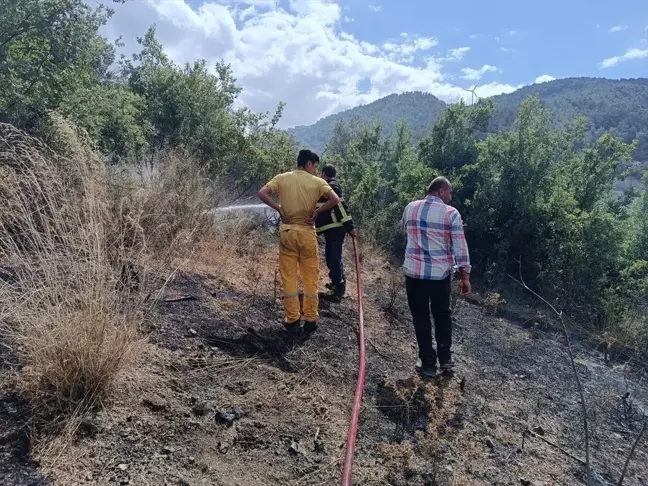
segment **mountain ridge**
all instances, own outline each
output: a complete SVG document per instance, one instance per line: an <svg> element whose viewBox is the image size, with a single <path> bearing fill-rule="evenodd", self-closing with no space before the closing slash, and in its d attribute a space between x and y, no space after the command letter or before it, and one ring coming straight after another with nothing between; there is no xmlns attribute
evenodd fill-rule
<svg viewBox="0 0 648 486"><path fill-rule="evenodd" d="M628 141L639 140L639 146L634 155L635 160L648 161L648 78L616 79L584 77L571 77L525 86L511 93L494 96L495 112L488 130L492 133L504 131L512 126L519 104L529 95L538 95L549 111L554 125L564 127L577 116L586 116L591 122L590 136L592 140L607 131ZM392 94L373 102L322 118L312 125L292 127L286 131L301 145L322 152L338 121L349 121L355 119L363 123L381 120L385 131L390 133L400 119L406 121L416 141L426 135L448 105L430 93L419 91Z"/></svg>
<svg viewBox="0 0 648 486"><path fill-rule="evenodd" d="M326 142L333 132L335 124L339 121L349 121L356 117L359 121L364 123L379 120L383 121L383 128L388 132L392 130L400 119L398 108L413 102L417 103L418 115L416 120L408 120L408 122L419 121L415 124L408 123L414 132L416 138L421 138L430 126L437 121L443 111L447 108L447 104L429 92L412 91L401 93L394 93L369 103L365 104L322 118L312 125L289 128L287 132L302 145L310 147L315 150L322 151Z"/></svg>

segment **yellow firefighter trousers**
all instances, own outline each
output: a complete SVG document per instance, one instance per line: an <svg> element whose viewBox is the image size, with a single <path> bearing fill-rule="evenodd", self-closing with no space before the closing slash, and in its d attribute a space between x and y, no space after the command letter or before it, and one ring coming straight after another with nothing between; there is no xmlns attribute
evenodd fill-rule
<svg viewBox="0 0 648 486"><path fill-rule="evenodd" d="M297 277L298 266L304 289L304 317L307 322L315 322L318 318L318 298L319 260L317 238L315 231L287 229L280 231L280 248L279 263L284 292L284 309L287 323L293 323L300 319L300 308Z"/></svg>

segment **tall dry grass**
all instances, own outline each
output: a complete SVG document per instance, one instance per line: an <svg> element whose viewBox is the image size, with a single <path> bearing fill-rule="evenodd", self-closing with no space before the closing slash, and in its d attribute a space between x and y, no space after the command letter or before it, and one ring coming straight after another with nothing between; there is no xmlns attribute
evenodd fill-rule
<svg viewBox="0 0 648 486"><path fill-rule="evenodd" d="M217 206L219 197L218 184L209 178L199 164L187 154L180 152L164 152L154 154L144 163L138 162L118 167L113 167L109 170L107 183L110 193L109 198L113 205L112 212L118 216L120 234L124 234L126 242L131 245L141 245L140 250L158 257L177 256L185 254L194 247L195 243L209 235L213 231L214 220L211 210Z"/></svg>
<svg viewBox="0 0 648 486"><path fill-rule="evenodd" d="M31 403L45 424L59 423L58 419L82 413L105 402L136 360L143 341L140 329L149 306L175 256L184 252L209 231L210 221L206 215L215 203L213 186L203 175L195 163L170 154L161 156L154 175L145 179L135 177L132 170L108 170L80 132L53 113L48 146L9 125L0 124L0 324L1 345L11 351L18 389Z"/></svg>
<svg viewBox="0 0 648 486"><path fill-rule="evenodd" d="M60 127L61 142L68 141L65 156L57 155L40 142L7 125L0 125L0 197L5 203L0 215L0 265L5 276L0 284L0 299L3 309L3 326L22 366L18 383L22 392L38 410L55 416L98 404L106 397L119 375L135 357L138 341L137 333L138 313L117 291L116 273L110 258L111 248L121 243L110 239L112 220L105 188L99 183L104 175L103 165L60 119L53 119Z"/></svg>

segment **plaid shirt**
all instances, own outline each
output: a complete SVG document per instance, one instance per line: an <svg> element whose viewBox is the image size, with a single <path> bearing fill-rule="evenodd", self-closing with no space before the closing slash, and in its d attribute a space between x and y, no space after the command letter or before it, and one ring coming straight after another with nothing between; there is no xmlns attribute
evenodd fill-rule
<svg viewBox="0 0 648 486"><path fill-rule="evenodd" d="M451 274L455 265L469 273L471 268L468 249L463 230L463 226L460 214L456 209L445 204L440 198L428 195L425 199L412 202L405 208L401 223L407 235L407 243L405 259L403 268L406 276L417 279L432 280L443 280Z"/></svg>

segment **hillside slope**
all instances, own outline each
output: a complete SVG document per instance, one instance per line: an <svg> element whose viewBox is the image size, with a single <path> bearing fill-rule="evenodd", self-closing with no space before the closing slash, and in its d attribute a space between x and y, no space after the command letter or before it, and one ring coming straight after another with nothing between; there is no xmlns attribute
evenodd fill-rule
<svg viewBox="0 0 648 486"><path fill-rule="evenodd" d="M594 78L567 78L525 87L518 90L513 93L494 97L495 113L490 126L491 132L499 132L511 127L515 119L516 113L522 101L530 95L538 95L551 114L552 122L559 127L566 127L576 116L586 116L592 125L591 137L596 138L607 130L613 135L622 137L626 142L639 139L639 146L634 155L635 160L648 161L648 78L616 80Z"/></svg>
<svg viewBox="0 0 648 486"><path fill-rule="evenodd" d="M254 232L225 240L215 237L182 266L149 317L148 346L136 373L127 377L128 384L106 410L85 418L78 436L63 450L35 448L37 463L11 462L15 470L8 474L0 468L0 484L138 484L247 486L339 484L347 428L357 373L357 302L353 285L343 305L322 304L320 329L307 341L287 342L281 330L281 307L276 284L276 241L262 233ZM430 486L516 484L583 484L582 433L579 405L570 366L560 335L553 332L550 322L531 309L494 315L464 301L457 302L455 339L458 375L424 383L413 372L416 355L414 335L400 278L392 279L386 261L367 250L363 252L367 334L367 379L357 445L354 485ZM594 484L614 484L639 427L638 415L648 400L645 379L628 363L605 366L602 355L576 344L578 364L592 416L591 420ZM639 444L624 484L640 486L648 459L648 443ZM0 441L0 452L7 458L18 457L21 435L12 420L9 414L4 443ZM12 483L10 478L36 476L36 466L49 477L28 483ZM249 332L250 327L263 337L261 341ZM547 327L528 326L535 319Z"/></svg>
<svg viewBox="0 0 648 486"><path fill-rule="evenodd" d="M428 130L437 120L447 105L430 93L418 92L410 92L401 94L393 94L362 106L323 118L313 125L309 126L300 126L288 129L288 133L294 137L303 147L309 147L316 151L322 152L326 143L331 136L336 123L343 121L347 122L356 119L362 123L382 121L384 130L389 133L401 119L405 119L417 138L422 138Z"/></svg>
<svg viewBox="0 0 648 486"><path fill-rule="evenodd" d="M648 79L611 80L600 78L568 78L524 87L512 93L493 97L496 109L490 128L494 132L509 129L514 121L516 112L522 101L529 95L538 95L549 110L556 126L566 126L575 116L585 116L592 122L591 137L600 136L605 130L620 136L626 141L639 140L639 147L634 156L635 160L648 161ZM325 118L310 126L295 127L288 132L302 145L321 151L332 133L335 122L352 120L355 116L361 121L383 120L385 130L390 131L398 120L405 119L417 139L421 139L447 105L428 93L412 92L399 95L391 95L367 105L357 107Z"/></svg>

